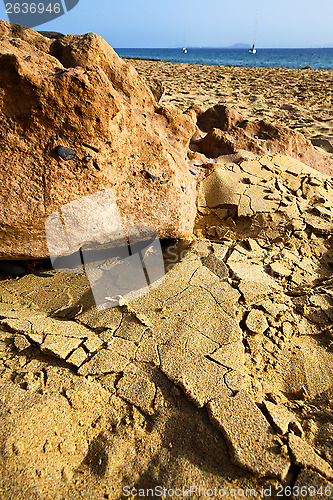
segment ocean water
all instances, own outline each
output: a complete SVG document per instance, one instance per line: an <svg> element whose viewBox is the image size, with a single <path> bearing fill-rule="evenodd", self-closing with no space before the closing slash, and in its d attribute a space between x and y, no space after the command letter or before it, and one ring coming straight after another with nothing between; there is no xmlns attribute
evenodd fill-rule
<svg viewBox="0 0 333 500"><path fill-rule="evenodd" d="M146 59L154 59L169 62L199 64L249 67L288 68L294 68L299 69L309 66L314 69L329 70L333 70L333 48L297 49L262 49L258 48L256 54L249 54L247 49L227 49L205 48L188 48L187 54L183 54L181 48L177 49L160 48L118 48L115 49L119 56Z"/></svg>

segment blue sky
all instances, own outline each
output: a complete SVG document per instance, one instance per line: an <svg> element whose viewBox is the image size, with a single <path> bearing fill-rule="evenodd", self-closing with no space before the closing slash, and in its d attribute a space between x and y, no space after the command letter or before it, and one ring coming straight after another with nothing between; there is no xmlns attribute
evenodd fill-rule
<svg viewBox="0 0 333 500"><path fill-rule="evenodd" d="M190 0L169 0L165 3L154 0L128 0L124 1L104 0L81 0L74 9L63 16L34 29L58 31L65 33L83 33L92 31L101 35L114 47L178 47L184 44L188 46L224 47L239 43L253 43L256 20L258 15L256 42L257 47L312 47L333 46L333 0ZM0 18L8 20L3 3L0 5Z"/></svg>

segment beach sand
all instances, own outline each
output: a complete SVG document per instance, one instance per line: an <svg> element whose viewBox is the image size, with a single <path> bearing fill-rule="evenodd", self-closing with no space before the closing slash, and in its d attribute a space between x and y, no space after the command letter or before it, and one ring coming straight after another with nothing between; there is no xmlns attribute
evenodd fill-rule
<svg viewBox="0 0 333 500"><path fill-rule="evenodd" d="M202 105L205 109L217 104L232 104L238 107L245 119L265 119L273 123L286 125L302 133L310 140L318 139L332 141L333 137L333 119L332 115L333 97L333 71L328 71L305 69L285 69L232 67L169 63L165 62L131 59L127 59L143 77L156 78L162 82L165 88L162 104L171 104L183 110L193 105ZM333 146L323 145L327 152L333 153Z"/></svg>

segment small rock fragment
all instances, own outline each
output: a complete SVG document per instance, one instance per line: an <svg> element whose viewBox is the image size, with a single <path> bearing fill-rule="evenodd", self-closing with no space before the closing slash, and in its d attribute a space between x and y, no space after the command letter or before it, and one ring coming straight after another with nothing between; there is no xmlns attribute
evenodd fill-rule
<svg viewBox="0 0 333 500"><path fill-rule="evenodd" d="M154 182L157 180L157 177L149 172L147 171L145 171L146 177L150 179Z"/></svg>
<svg viewBox="0 0 333 500"><path fill-rule="evenodd" d="M210 271L217 275L220 279L224 279L228 277L228 269L226 265L223 261L219 259L213 254L209 254L208 256L202 259L202 261L203 265L207 267Z"/></svg>
<svg viewBox="0 0 333 500"><path fill-rule="evenodd" d="M326 220L321 217L315 215L309 214L305 214L305 221L308 226L312 229L315 234L322 235L328 235L332 233L333 233L333 223Z"/></svg>
<svg viewBox="0 0 333 500"><path fill-rule="evenodd" d="M76 151L60 145L56 147L56 150L55 150L59 157L63 159L64 161L68 161L74 159L76 155Z"/></svg>
<svg viewBox="0 0 333 500"><path fill-rule="evenodd" d="M95 161L97 160L93 160L93 165L96 170L100 171L101 170L97 162Z"/></svg>
<svg viewBox="0 0 333 500"><path fill-rule="evenodd" d="M96 335L91 335L84 343L84 345L90 353L96 352L103 344L103 341Z"/></svg>
<svg viewBox="0 0 333 500"><path fill-rule="evenodd" d="M279 262L275 262L271 264L270 265L270 269L273 273L274 274L282 277L286 277L290 276L292 272L291 269L290 269Z"/></svg>
<svg viewBox="0 0 333 500"><path fill-rule="evenodd" d="M18 350L20 352L26 349L31 345L27 338L23 335L19 335L19 334L14 336L14 344L15 346Z"/></svg>
<svg viewBox="0 0 333 500"><path fill-rule="evenodd" d="M269 326L264 313L260 310L256 309L252 309L249 313L245 321L245 323L248 329L253 333L263 333L267 330Z"/></svg>
<svg viewBox="0 0 333 500"><path fill-rule="evenodd" d="M55 335L49 334L51 335L47 335L44 341L41 346L41 350L44 352L50 353L63 359L64 359L82 343L82 339L67 337L59 335Z"/></svg>

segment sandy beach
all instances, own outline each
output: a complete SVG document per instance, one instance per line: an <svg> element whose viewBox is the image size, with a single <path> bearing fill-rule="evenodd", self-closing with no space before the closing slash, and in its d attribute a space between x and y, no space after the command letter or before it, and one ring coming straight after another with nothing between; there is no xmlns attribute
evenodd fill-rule
<svg viewBox="0 0 333 500"><path fill-rule="evenodd" d="M283 69L232 67L169 63L166 62L128 59L127 61L134 66L141 76L159 79L165 87L165 93L162 99L162 104L171 104L183 110L193 105L202 105L205 109L219 103L236 105L246 119L254 119L263 118L275 123L287 125L291 128L302 133L309 139L322 139L333 141L333 120L332 116L333 96L333 72L329 71L306 69L299 70L293 69ZM331 146L329 153L333 153L333 146Z"/></svg>

